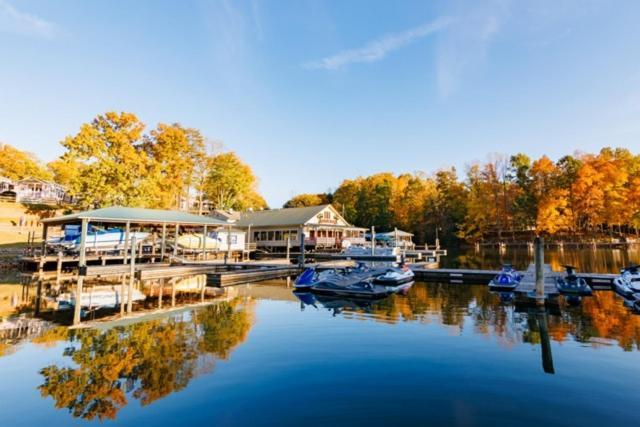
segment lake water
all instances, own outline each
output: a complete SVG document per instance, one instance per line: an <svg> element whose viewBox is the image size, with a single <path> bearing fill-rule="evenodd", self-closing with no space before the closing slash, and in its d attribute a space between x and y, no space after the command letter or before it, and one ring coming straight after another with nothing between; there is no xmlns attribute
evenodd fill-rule
<svg viewBox="0 0 640 427"><path fill-rule="evenodd" d="M599 291L576 307L563 301L548 315L502 302L484 286L416 283L406 295L397 295L373 304L341 300L300 301L282 281L236 287L228 301L195 310L185 310L168 317L111 328L75 330L57 327L33 339L4 344L0 351L0 426L61 426L94 423L129 426L206 425L347 425L568 426L639 425L640 421L640 317L623 308L622 299L608 291Z"/></svg>

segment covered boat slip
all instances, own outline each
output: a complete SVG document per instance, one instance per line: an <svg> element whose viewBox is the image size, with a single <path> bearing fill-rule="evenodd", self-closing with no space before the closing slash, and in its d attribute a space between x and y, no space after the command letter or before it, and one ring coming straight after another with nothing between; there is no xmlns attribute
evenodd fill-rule
<svg viewBox="0 0 640 427"><path fill-rule="evenodd" d="M137 257L149 259L153 262L163 260L168 256L184 255L206 259L208 254L221 254L227 256L245 251L244 233L235 229L228 223L214 218L190 214L185 212L165 210L117 207L111 207L41 220L43 224L43 242L41 250L23 258L24 263L78 263L80 259L80 252L84 251L84 261L103 263L121 261L126 264L131 250L130 246L135 240ZM50 239L51 228L66 228L63 237ZM68 230L77 231L77 234L69 236Z"/></svg>
<svg viewBox="0 0 640 427"><path fill-rule="evenodd" d="M178 211L117 207L110 207L51 218L43 219L43 239L41 253L31 256L39 264L38 275L44 275L43 266L49 259L48 234L52 227L79 226L79 235L74 241L77 245L77 255L70 256L78 265L74 295L77 301L82 301L84 282L90 272L99 277L119 275L123 277L122 284L123 290L125 286L124 276L129 275L128 296L132 294L136 274L142 270L134 266L140 254L149 258L153 261L161 261L170 256L177 256L179 248L177 244L170 245L171 241L176 242L182 231L198 232L206 236L208 231L226 229L230 237L231 225L218 219ZM122 242L122 247L117 246L114 251L117 255L112 260L120 261L121 265L104 265L107 258L103 258L102 266L95 266L89 269L87 265L87 258L90 226L100 226L107 230L111 227L124 227ZM209 250L202 238L202 247L193 250L206 260ZM60 277L63 260L60 249L56 257L57 265L56 274ZM74 309L73 324L79 324L81 308L77 303ZM38 280L37 310L40 303L42 291L42 280ZM127 301L127 313L131 312L132 301ZM146 236L143 242L137 241L136 236ZM170 269L168 265L156 264L159 268ZM145 254L145 243L149 244L151 239L150 246ZM98 273L97 269L105 270ZM115 269L119 271L106 271Z"/></svg>

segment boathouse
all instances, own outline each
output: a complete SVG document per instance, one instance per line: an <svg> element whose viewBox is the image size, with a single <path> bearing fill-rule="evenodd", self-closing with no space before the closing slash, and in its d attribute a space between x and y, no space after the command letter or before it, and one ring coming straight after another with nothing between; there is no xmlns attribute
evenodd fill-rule
<svg viewBox="0 0 640 427"><path fill-rule="evenodd" d="M305 247L310 249L321 248L338 248L348 244L361 245L365 244L365 233L366 229L353 226L346 221L332 205L311 206L313 207L289 208L243 212L234 225L246 230L249 239L259 248L274 250L282 250L288 246L300 248L300 233L305 232Z"/></svg>
<svg viewBox="0 0 640 427"><path fill-rule="evenodd" d="M398 229L388 232L376 234L376 240L383 240L387 242L390 242L390 246L399 247L403 249L411 250L415 248L415 243L414 245L413 238L414 234Z"/></svg>

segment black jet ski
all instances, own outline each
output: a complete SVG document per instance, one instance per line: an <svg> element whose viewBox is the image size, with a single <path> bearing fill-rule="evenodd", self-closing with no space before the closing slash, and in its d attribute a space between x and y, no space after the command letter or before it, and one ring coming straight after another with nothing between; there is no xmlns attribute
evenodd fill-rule
<svg viewBox="0 0 640 427"><path fill-rule="evenodd" d="M575 268L572 266L566 265L564 267L566 271L566 275L563 277L558 277L556 280L556 287L561 294L572 295L587 296L592 295L592 288L587 284L586 280L577 276Z"/></svg>

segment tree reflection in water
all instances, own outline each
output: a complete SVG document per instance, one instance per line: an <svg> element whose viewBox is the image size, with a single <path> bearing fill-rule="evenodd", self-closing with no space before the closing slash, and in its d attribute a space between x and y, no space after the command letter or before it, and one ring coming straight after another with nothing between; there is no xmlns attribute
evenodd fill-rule
<svg viewBox="0 0 640 427"><path fill-rule="evenodd" d="M179 317L136 323L128 326L112 328L106 331L91 329L71 330L68 335L69 345L63 353L73 361L73 367L52 365L40 370L45 382L39 387L42 396L54 398L56 408L67 408L74 417L86 419L114 419L120 409L126 405L130 396L146 405L171 393L185 388L192 379L203 372L210 371L215 359L227 358L234 347L245 340L253 322L253 306L251 301L236 300L212 305Z"/></svg>
<svg viewBox="0 0 640 427"><path fill-rule="evenodd" d="M485 286L478 286L420 283L413 286L407 295L395 295L373 304L365 310L345 306L343 313L346 317L357 318L368 318L387 323L394 323L402 321L415 321L423 323L438 323L449 328L455 333L461 333L466 320L471 319L475 333L495 338L500 344L509 347L522 343L540 344L539 322L534 315L525 310L518 310L514 304L503 304L499 295L489 292ZM556 314L546 316L547 329L551 341L561 342L571 339L597 346L602 345L602 340L615 340L622 349L629 351L640 349L640 317L624 307L621 298L611 291L601 291L595 293L593 297L585 297L579 306L569 305L564 298L559 298L559 309Z"/></svg>

